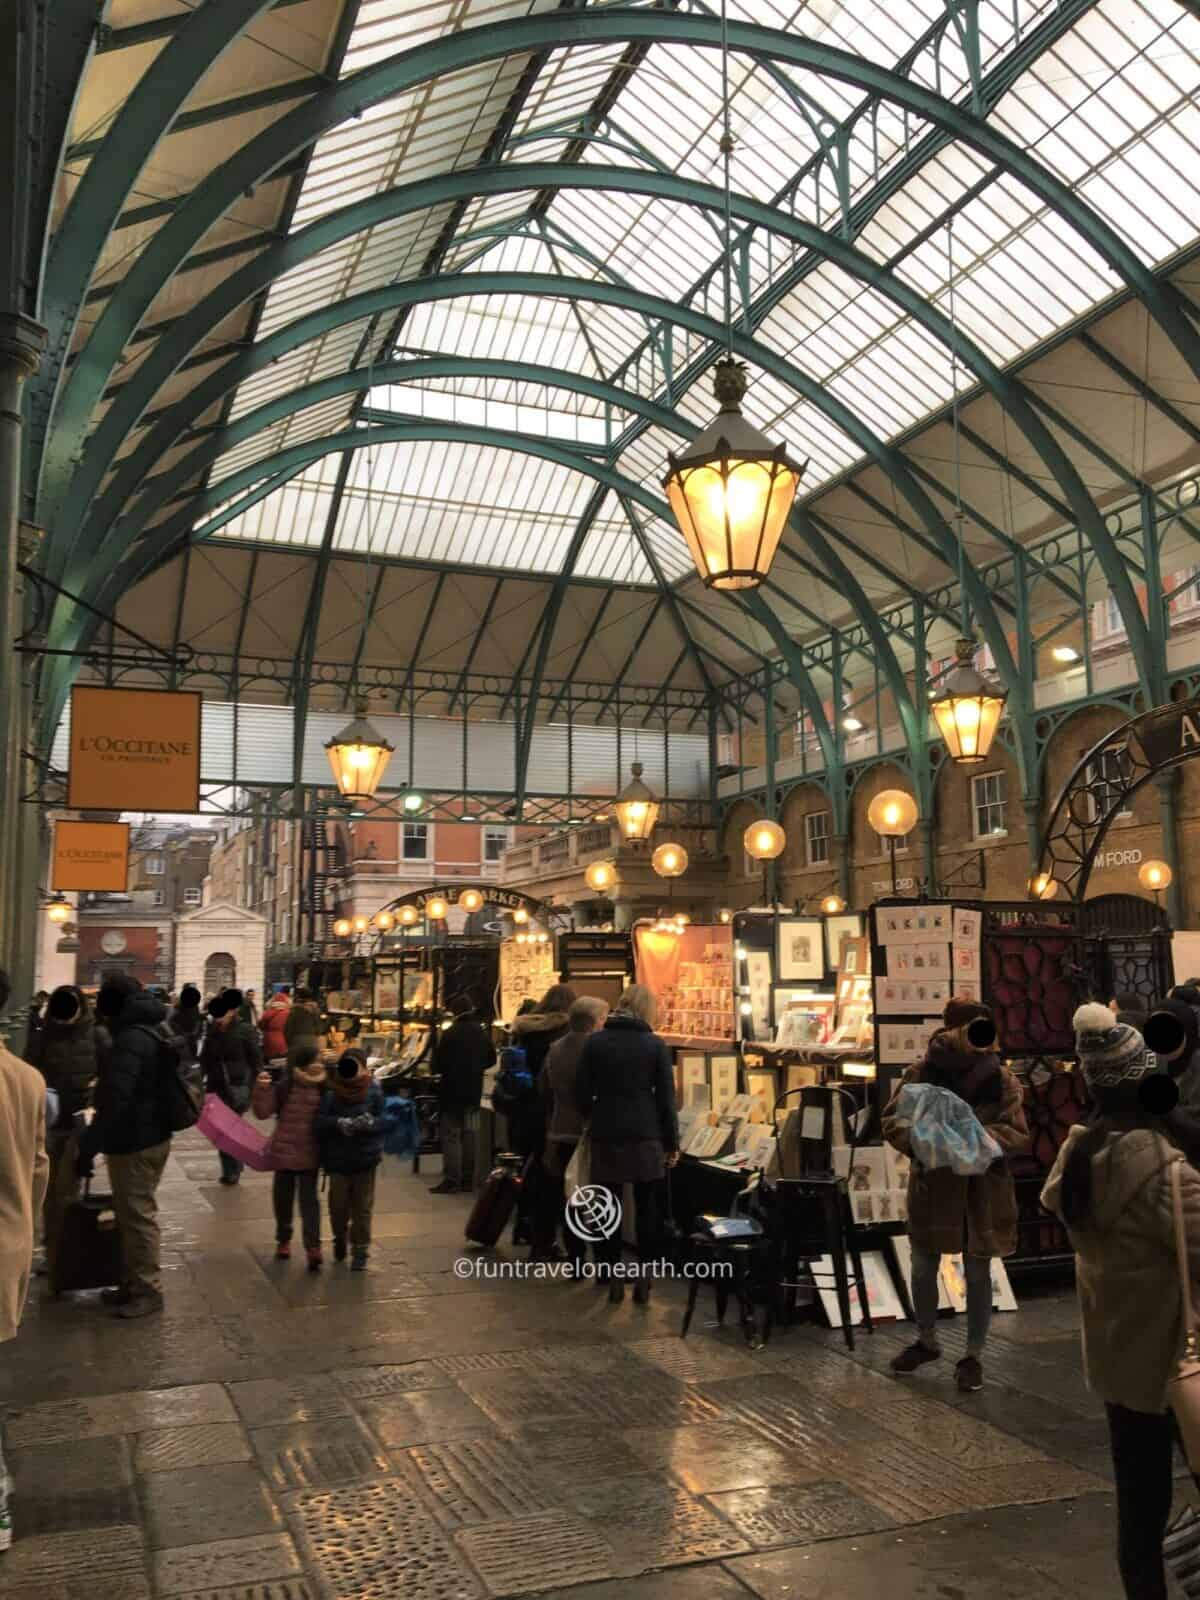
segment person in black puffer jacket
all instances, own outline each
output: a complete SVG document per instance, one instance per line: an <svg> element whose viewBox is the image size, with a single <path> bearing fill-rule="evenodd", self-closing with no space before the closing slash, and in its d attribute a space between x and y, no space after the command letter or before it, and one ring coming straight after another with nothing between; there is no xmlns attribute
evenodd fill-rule
<svg viewBox="0 0 1200 1600"><path fill-rule="evenodd" d="M200 1008L201 996L199 989L188 983L180 991L179 1002L170 1013L168 1024L172 1032L186 1041L190 1060L194 1062L198 1060L204 1019Z"/></svg>
<svg viewBox="0 0 1200 1600"><path fill-rule="evenodd" d="M144 992L133 977L120 976L107 979L97 995L96 1014L111 1032L111 1048L100 1053L94 1119L79 1139L79 1166L87 1172L96 1151L105 1154L117 1223L121 1232L125 1280L118 1289L104 1291L101 1298L123 1317L138 1317L161 1310L160 1240L156 1194L169 1153L171 1136L168 1086L163 1080L160 1051L165 1038L166 1007Z"/></svg>
<svg viewBox="0 0 1200 1600"><path fill-rule="evenodd" d="M678 1160L678 1125L672 1064L666 1045L653 1031L657 1008L655 997L647 987L634 984L624 991L603 1027L586 1039L576 1080L576 1093L581 1113L589 1119L590 1183L608 1188L618 1203L624 1184L633 1184L636 1210L636 1226L641 1273L635 1288L635 1300L644 1304L649 1300L652 1265L662 1258L661 1190L666 1168ZM620 1259L621 1239L619 1226L611 1237L595 1245L597 1258L610 1267ZM610 1282L610 1300L623 1299L624 1285L619 1280Z"/></svg>
<svg viewBox="0 0 1200 1600"><path fill-rule="evenodd" d="M243 997L239 989L227 990L209 1005L210 1025L203 1053L206 1092L214 1094L240 1116L249 1108L254 1083L264 1066L258 1032L242 1018ZM222 1185L233 1186L239 1182L243 1164L235 1158L219 1151Z"/></svg>
<svg viewBox="0 0 1200 1600"><path fill-rule="evenodd" d="M334 1072L331 1087L324 1092L314 1122L323 1170L329 1175L329 1209L336 1261L345 1261L348 1240L353 1253L352 1268L357 1271L366 1269L370 1244L376 1171L382 1158L384 1141L383 1092L368 1069L365 1053L351 1049L342 1055Z"/></svg>
<svg viewBox="0 0 1200 1600"><path fill-rule="evenodd" d="M77 1146L75 1114L91 1104L91 1088L97 1074L100 1048L108 1045L106 1030L97 1027L87 999L76 986L60 986L49 996L42 1025L27 1055L59 1099L59 1116L54 1126L47 1129L46 1143L51 1171L43 1211L43 1234L47 1271L52 1274L65 1211L77 1196L79 1181L76 1172Z"/></svg>
<svg viewBox="0 0 1200 1600"><path fill-rule="evenodd" d="M449 1003L456 1020L440 1036L434 1051L433 1068L439 1079L440 1128L443 1157L443 1178L429 1191L438 1195L473 1190L480 1104L484 1074L497 1058L489 1031L476 1012L468 995L457 995Z"/></svg>

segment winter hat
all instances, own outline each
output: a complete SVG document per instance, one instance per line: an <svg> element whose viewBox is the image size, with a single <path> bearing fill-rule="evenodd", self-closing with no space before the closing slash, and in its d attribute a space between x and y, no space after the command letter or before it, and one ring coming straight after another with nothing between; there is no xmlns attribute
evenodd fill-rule
<svg viewBox="0 0 1200 1600"><path fill-rule="evenodd" d="M948 1030L954 1030L967 1025L977 1018L991 1020L991 1009L980 1002L965 996L952 996L945 1004L943 1015L944 1027Z"/></svg>
<svg viewBox="0 0 1200 1600"><path fill-rule="evenodd" d="M1097 1001L1080 1006L1073 1017L1076 1046L1085 1080L1089 1089L1110 1088L1129 1082L1133 1082L1158 1071L1157 1058L1147 1050L1144 1038L1135 1028L1117 1021L1108 1006Z"/></svg>
<svg viewBox="0 0 1200 1600"><path fill-rule="evenodd" d="M192 984L185 984L180 992L179 1001L180 1006L184 1008L194 1008L199 1006L202 998L200 990Z"/></svg>
<svg viewBox="0 0 1200 1600"><path fill-rule="evenodd" d="M244 996L242 990L235 988L229 988L224 991L222 997L228 1010L239 1010L244 1003Z"/></svg>
<svg viewBox="0 0 1200 1600"><path fill-rule="evenodd" d="M54 989L47 1003L47 1014L49 1018L62 1023L69 1023L78 1020L83 1009L83 1002L80 990L76 986L64 985Z"/></svg>
<svg viewBox="0 0 1200 1600"><path fill-rule="evenodd" d="M96 1011L99 1017L112 1019L119 1016L129 998L141 989L140 982L128 975L114 975L104 981L97 995L96 1002Z"/></svg>

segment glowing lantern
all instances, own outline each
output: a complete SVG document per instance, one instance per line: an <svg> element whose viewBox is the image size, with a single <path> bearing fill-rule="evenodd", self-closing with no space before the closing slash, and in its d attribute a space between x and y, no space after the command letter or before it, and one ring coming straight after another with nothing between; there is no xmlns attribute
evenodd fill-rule
<svg viewBox="0 0 1200 1600"><path fill-rule="evenodd" d="M623 837L630 842L640 842L649 838L656 824L661 805L652 792L641 780L642 764L635 761L632 766L632 779L617 798L613 808L616 813Z"/></svg>
<svg viewBox="0 0 1200 1600"><path fill-rule="evenodd" d="M973 665L976 648L974 641L964 638L957 641L957 662L930 703L930 708L952 760L960 764L977 764L985 760L990 750L1007 697L1007 690L999 683L980 674Z"/></svg>
<svg viewBox="0 0 1200 1600"><path fill-rule="evenodd" d="M367 716L368 705L364 699L356 704L355 718L328 742L325 747L339 792L347 798L369 798L375 794L395 748L377 731Z"/></svg>
<svg viewBox="0 0 1200 1600"><path fill-rule="evenodd" d="M651 858L652 869L661 877L674 878L684 874L688 865L688 853L682 846L674 843L665 843L656 848Z"/></svg>
<svg viewBox="0 0 1200 1600"><path fill-rule="evenodd" d="M478 912L483 908L484 898L481 892L475 888L470 888L465 890L460 894L458 903L461 909L469 914Z"/></svg>
<svg viewBox="0 0 1200 1600"><path fill-rule="evenodd" d="M448 915L448 905L445 899L439 896L433 896L426 904L426 916L433 921L443 921Z"/></svg>
<svg viewBox="0 0 1200 1600"><path fill-rule="evenodd" d="M613 866L606 862L593 862L586 868L585 879L589 887L595 891L602 893L611 888L615 880L615 872Z"/></svg>
<svg viewBox="0 0 1200 1600"><path fill-rule="evenodd" d="M745 831L743 841L746 853L757 861L768 861L777 858L783 851L786 845L786 835L783 828L777 823L766 818L751 824Z"/></svg>

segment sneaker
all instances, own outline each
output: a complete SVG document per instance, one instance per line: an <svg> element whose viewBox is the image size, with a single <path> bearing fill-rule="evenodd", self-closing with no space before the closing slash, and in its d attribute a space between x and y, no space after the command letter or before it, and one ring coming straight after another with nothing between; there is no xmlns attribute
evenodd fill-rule
<svg viewBox="0 0 1200 1600"><path fill-rule="evenodd" d="M163 1295L159 1294L149 1294L147 1295L131 1295L129 1299L117 1307L115 1315L125 1319L135 1319L162 1312L164 1305Z"/></svg>
<svg viewBox="0 0 1200 1600"><path fill-rule="evenodd" d="M983 1387L983 1372L981 1362L973 1356L967 1356L956 1364L956 1385L959 1391L965 1393L979 1392Z"/></svg>
<svg viewBox="0 0 1200 1600"><path fill-rule="evenodd" d="M108 1288L101 1291L100 1299L102 1304L113 1307L126 1304L132 1297L131 1291L126 1287L122 1286L114 1288Z"/></svg>
<svg viewBox="0 0 1200 1600"><path fill-rule="evenodd" d="M347 1245L345 1240L340 1238L335 1238L333 1242L334 1257L337 1262L345 1262L347 1255Z"/></svg>
<svg viewBox="0 0 1200 1600"><path fill-rule="evenodd" d="M309 1272L316 1272L320 1270L323 1264L323 1256L320 1248L306 1249L307 1267Z"/></svg>
<svg viewBox="0 0 1200 1600"><path fill-rule="evenodd" d="M443 1179L439 1184L430 1187L429 1192L432 1194L449 1194L459 1192L460 1186L458 1183L449 1179Z"/></svg>
<svg viewBox="0 0 1200 1600"><path fill-rule="evenodd" d="M8 1551L12 1545L13 1535L11 1513L6 1509L0 1512L0 1553Z"/></svg>
<svg viewBox="0 0 1200 1600"><path fill-rule="evenodd" d="M931 1349L918 1340L908 1347L892 1360L891 1371L896 1374L905 1374L913 1372L925 1364L940 1359L941 1349Z"/></svg>
<svg viewBox="0 0 1200 1600"><path fill-rule="evenodd" d="M291 1254L291 1246L289 1241L280 1241L277 1245L275 1253L275 1259L283 1261L290 1260Z"/></svg>
<svg viewBox="0 0 1200 1600"><path fill-rule="evenodd" d="M368 1266L368 1257L366 1252L355 1251L352 1259L351 1268L354 1271L366 1271Z"/></svg>

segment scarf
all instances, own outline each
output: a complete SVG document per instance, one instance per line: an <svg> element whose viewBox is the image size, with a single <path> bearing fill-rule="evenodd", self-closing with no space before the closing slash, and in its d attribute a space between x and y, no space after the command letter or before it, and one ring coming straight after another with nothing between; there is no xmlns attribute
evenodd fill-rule
<svg viewBox="0 0 1200 1600"><path fill-rule="evenodd" d="M326 1086L328 1075L326 1070L319 1060L308 1066L295 1066L291 1068L291 1076L294 1082L303 1086L320 1088Z"/></svg>
<svg viewBox="0 0 1200 1600"><path fill-rule="evenodd" d="M357 1104L365 1101L372 1081L371 1075L364 1066L354 1079L346 1079L335 1072L332 1078L332 1085L335 1095L339 1100L348 1104Z"/></svg>

